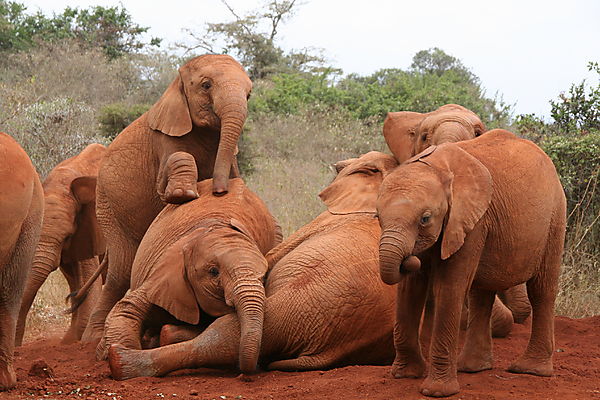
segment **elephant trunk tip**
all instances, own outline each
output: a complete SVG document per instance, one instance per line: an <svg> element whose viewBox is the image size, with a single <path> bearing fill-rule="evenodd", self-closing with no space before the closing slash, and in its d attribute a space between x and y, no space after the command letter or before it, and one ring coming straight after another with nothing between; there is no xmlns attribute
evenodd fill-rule
<svg viewBox="0 0 600 400"><path fill-rule="evenodd" d="M213 179L213 195L218 196L222 196L228 193L228 179L220 176L215 176Z"/></svg>
<svg viewBox="0 0 600 400"><path fill-rule="evenodd" d="M404 259L401 265L403 270L404 270L408 272L414 272L418 271L421 267L421 262L418 257L414 256L415 255L410 255Z"/></svg>

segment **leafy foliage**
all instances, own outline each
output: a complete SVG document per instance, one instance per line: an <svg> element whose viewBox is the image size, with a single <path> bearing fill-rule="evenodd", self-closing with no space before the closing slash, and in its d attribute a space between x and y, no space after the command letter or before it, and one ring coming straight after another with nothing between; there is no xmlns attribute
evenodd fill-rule
<svg viewBox="0 0 600 400"><path fill-rule="evenodd" d="M551 115L558 129L564 132L583 132L596 131L600 130L600 83L595 87L591 87L586 95L586 82L584 81L577 85L573 83L569 90L568 94L561 93L557 101L550 101L551 107ZM591 62L588 65L588 70L597 72L600 79L600 64Z"/></svg>
<svg viewBox="0 0 600 400"><path fill-rule="evenodd" d="M251 105L253 111L280 114L296 114L309 107L315 107L347 110L352 117L360 119L375 117L382 121L387 112L405 110L428 112L446 103L458 103L478 113L489 127L505 127L509 124L510 108L500 100L487 98L477 78L453 57L447 55L439 48L417 53L410 71L398 69L382 69L369 76L363 77L351 74L336 82L337 70L325 70L318 74L297 73L293 74L279 74L272 77L269 82L258 83ZM441 67L431 68L423 60L426 54L431 54L438 58L443 55L455 61L443 63ZM443 66L450 66L445 70L441 70Z"/></svg>
<svg viewBox="0 0 600 400"><path fill-rule="evenodd" d="M111 140L151 107L151 104L127 104L120 102L118 103L109 104L101 108L98 118L101 127L100 128L104 136Z"/></svg>
<svg viewBox="0 0 600 400"><path fill-rule="evenodd" d="M66 39L75 39L88 48L101 47L109 58L113 59L142 49L148 46L158 46L161 40L157 38L152 38L149 43L143 43L139 37L150 29L135 24L127 10L121 7L108 7L96 6L85 9L67 7L61 14L55 14L51 17L47 17L39 11L33 14L26 14L26 7L22 4L12 1L0 0L0 50L24 50L35 46L39 41L50 42L55 42Z"/></svg>

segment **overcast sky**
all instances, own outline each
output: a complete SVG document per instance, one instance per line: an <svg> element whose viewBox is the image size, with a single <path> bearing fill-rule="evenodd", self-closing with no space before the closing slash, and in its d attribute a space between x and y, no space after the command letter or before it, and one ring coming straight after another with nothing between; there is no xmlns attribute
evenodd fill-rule
<svg viewBox="0 0 600 400"><path fill-rule="evenodd" d="M408 68L415 53L420 50L437 47L458 58L480 78L489 96L499 92L507 103L515 105L515 114L532 113L549 116L549 101L568 89L571 84L587 78L589 83L597 83L596 75L587 71L587 61L600 61L600 0L533 0L462 0L442 1L426 0L412 1L390 0L304 0L293 18L280 27L279 45L287 50L308 47L322 48L332 65L343 69L345 73L370 74L381 68ZM123 5L139 25L150 27L149 34L163 38L165 44L187 39L183 28L201 29L205 22L228 22L232 17L220 0L172 0L168 1L140 0L17 0L28 6L28 11L61 12L66 6ZM257 0L229 0L229 4L240 14L255 9L265 2Z"/></svg>

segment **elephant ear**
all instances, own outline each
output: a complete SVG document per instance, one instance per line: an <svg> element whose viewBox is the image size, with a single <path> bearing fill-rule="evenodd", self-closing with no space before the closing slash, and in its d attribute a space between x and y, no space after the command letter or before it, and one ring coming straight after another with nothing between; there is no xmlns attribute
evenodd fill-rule
<svg viewBox="0 0 600 400"><path fill-rule="evenodd" d="M199 307L192 288L188 280L185 265L188 249L185 247L189 239L187 235L171 245L162 255L152 273L146 280L144 284L147 288L146 293L150 302L157 305L165 310L179 320L191 324L198 324L200 317Z"/></svg>
<svg viewBox="0 0 600 400"><path fill-rule="evenodd" d="M415 112L404 111L402 112L391 112L387 114L383 127L383 134L386 142L389 148L400 164L413 155L413 151L416 132L418 126L428 114L424 114Z"/></svg>
<svg viewBox="0 0 600 400"><path fill-rule="evenodd" d="M188 133L192 130L192 122L181 76L181 71L176 78L170 85L159 100L155 103L147 113L147 120L150 128L161 132L169 136L182 136Z"/></svg>
<svg viewBox="0 0 600 400"><path fill-rule="evenodd" d="M492 178L488 170L481 162L458 146L450 144L437 147L443 152L435 152L442 157L444 165L442 172L445 177L443 181L449 194L449 209L441 246L441 258L445 260L461 248L467 234L471 231L486 212L491 201L493 189L493 183Z"/></svg>
<svg viewBox="0 0 600 400"><path fill-rule="evenodd" d="M70 257L75 261L79 261L92 258L97 255L104 254L106 250L106 246L104 238L100 230L96 217L95 203L96 195L96 176L84 176L73 179L70 186L71 190L74 197L79 204L79 211L76 216L76 229L71 237L69 248Z"/></svg>
<svg viewBox="0 0 600 400"><path fill-rule="evenodd" d="M376 213L376 201L382 180L390 171L398 165L394 157L378 152L370 152L357 159L353 159L342 161L335 164L344 163L345 166L331 184L318 195L332 214L367 213Z"/></svg>

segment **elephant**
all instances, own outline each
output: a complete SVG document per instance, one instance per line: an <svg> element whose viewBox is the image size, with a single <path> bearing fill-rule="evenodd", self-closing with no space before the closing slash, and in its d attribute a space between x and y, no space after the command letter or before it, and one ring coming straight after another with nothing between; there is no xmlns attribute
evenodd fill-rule
<svg viewBox="0 0 600 400"><path fill-rule="evenodd" d="M198 197L196 182L213 177L212 193L222 195L227 192L229 177L239 177L236 158L237 141L244 125L252 83L241 65L228 55L204 55L192 59L181 67L177 76L158 101L144 114L121 132L109 146L97 179L97 218L106 242L108 258L107 276L100 298L93 310L82 338L85 343L101 339L106 316L117 301L121 299L129 287L132 263L138 246L146 230L165 205L182 203Z"/></svg>
<svg viewBox="0 0 600 400"><path fill-rule="evenodd" d="M76 292L98 267L98 256L104 254L104 241L96 220L95 205L96 176L106 150L105 146L96 143L88 145L80 154L63 161L50 171L43 183L45 212L41 235L35 253L31 272L28 279L20 309L16 335L16 345L21 346L27 315L38 291L51 272L59 268L67 280L71 292ZM92 306L98 299L101 288L101 282L96 282L91 288L85 300L77 310L72 313L70 327L62 338L62 343L70 343L79 340L86 326Z"/></svg>
<svg viewBox="0 0 600 400"><path fill-rule="evenodd" d="M41 230L44 208L43 188L36 170L27 154L15 140L7 134L0 132L0 208L2 212L0 216L0 390L12 389L16 384L16 376L13 364L16 324L22 295Z"/></svg>
<svg viewBox="0 0 600 400"><path fill-rule="evenodd" d="M383 134L387 144L400 164L430 146L450 142L456 142L471 139L481 135L486 131L485 125L476 114L466 108L456 104L446 104L429 113L421 113L408 111L396 112L388 112L383 127Z"/></svg>
<svg viewBox="0 0 600 400"><path fill-rule="evenodd" d="M254 370L260 349L265 297L263 282L267 269L266 253L282 241L281 230L263 202L238 177L229 181L229 192L221 197L213 196L210 190L213 183L210 179L198 183L199 198L183 204L166 206L151 224L139 247L132 269L131 289L115 306L107 317L104 337L98 348L98 358L105 358L107 345L119 343L129 348L140 349L144 328L161 325L170 320L196 325L227 314L236 313L242 327L238 338L241 355L240 366L245 372ZM159 311L159 307L169 313L168 317Z"/></svg>
<svg viewBox="0 0 600 400"><path fill-rule="evenodd" d="M260 361L267 369L286 370L302 370L319 369L351 364L390 364L394 355L392 339L394 316L395 291L382 283L379 277L377 257L380 229L375 217L375 202L379 186L385 174L398 164L392 156L376 152L370 152L362 157L338 162L335 167L339 172L334 181L319 194L328 209L267 254L269 269L265 285L266 294L265 315ZM235 368L239 358L245 357L239 345L241 319L235 314L227 314L217 319L202 332L182 327L178 331L167 325L160 334L162 347L148 350L134 350L120 344L113 344L109 349L109 362L113 378L121 380L138 376L161 375L176 369L205 367L224 367Z"/></svg>
<svg viewBox="0 0 600 400"><path fill-rule="evenodd" d="M524 354L509 367L509 371L549 377L553 373L552 357L554 345L554 307L564 243L566 220L566 202L564 193L552 161L538 146L505 130L496 129L471 140L430 147L398 167L383 180L377 202L377 210L382 231L379 247L380 276L386 284L398 284L395 340L396 356L391 370L395 378L424 376L425 365L419 345L419 332L414 326L421 317L428 284L434 292L435 311L429 358L431 363L428 374L421 386L421 394L438 397L449 396L460 391L456 371L475 372L492 368L492 342L489 328L491 310L495 293L526 282L533 315L530 341ZM460 313L468 292L469 298L468 326L462 351L457 358Z"/></svg>
<svg viewBox="0 0 600 400"><path fill-rule="evenodd" d="M429 113L422 113L407 111L388 113L383 126L383 134L389 148L400 163L421 152L431 145L436 145L472 139L481 135L486 131L485 125L476 114L464 107L456 104L446 104ZM530 315L531 308L528 302L525 286L521 285L515 288L511 288L507 294L501 292L497 294L508 307L512 313L513 321L510 321L503 304L496 298L494 307L493 330L494 337L506 337L511 330L514 322L521 323ZM424 315L433 316L433 310L429 311Z"/></svg>

